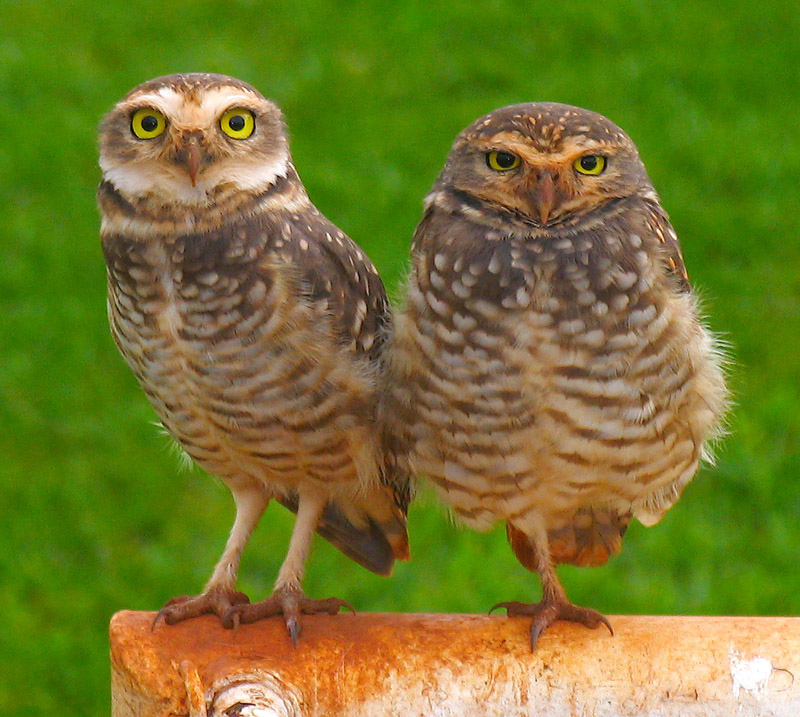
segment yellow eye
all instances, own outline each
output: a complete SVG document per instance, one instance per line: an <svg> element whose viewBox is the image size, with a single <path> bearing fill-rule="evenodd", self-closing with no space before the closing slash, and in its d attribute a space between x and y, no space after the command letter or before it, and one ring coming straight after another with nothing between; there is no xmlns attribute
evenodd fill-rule
<svg viewBox="0 0 800 717"><path fill-rule="evenodd" d="M574 161L573 166L578 173L586 175L598 175L602 173L606 166L606 158L600 155L593 155L583 155Z"/></svg>
<svg viewBox="0 0 800 717"><path fill-rule="evenodd" d="M222 117L220 121L220 127L225 134L234 139L245 139L249 137L253 134L255 127L255 120L252 112L246 109L238 108L234 108L227 111Z"/></svg>
<svg viewBox="0 0 800 717"><path fill-rule="evenodd" d="M141 108L134 113L131 122L131 131L138 139L152 139L162 134L166 127L166 120L163 114L154 108Z"/></svg>
<svg viewBox="0 0 800 717"><path fill-rule="evenodd" d="M511 153L503 151L492 151L486 154L486 162L488 167L495 171L507 171L515 168L519 166L521 162L519 157Z"/></svg>

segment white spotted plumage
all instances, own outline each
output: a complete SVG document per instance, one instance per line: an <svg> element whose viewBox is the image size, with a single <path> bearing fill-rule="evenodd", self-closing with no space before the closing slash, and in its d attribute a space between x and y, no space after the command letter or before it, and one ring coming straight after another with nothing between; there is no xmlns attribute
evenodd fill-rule
<svg viewBox="0 0 800 717"><path fill-rule="evenodd" d="M162 615L169 623L209 611L219 614L228 625L282 612L294 640L298 636L298 612L337 611L341 600L311 601L302 594L300 583L314 528L350 556L375 572L388 573L395 558L407 558L405 512L410 493L405 477L386 472L375 414L391 320L383 286L361 250L313 207L293 166L280 110L248 84L225 76L192 74L158 78L131 91L104 120L101 129L101 235L108 269L109 317L114 337L166 429L198 464L227 483L236 498L237 516L226 549L202 595L165 606ZM272 597L249 606L235 588L239 560L248 538L272 497L296 511L299 518ZM244 138L226 136L220 122L225 113L237 109L252 116L254 131ZM133 133L132 118L138 110L164 115L164 130L144 140Z"/></svg>
<svg viewBox="0 0 800 717"><path fill-rule="evenodd" d="M630 138L606 119L588 111L556 104L536 103L505 108L477 121L460 134L425 204L425 213L414 237L406 306L398 319L393 358L396 459L430 480L457 517L473 528L484 529L505 520L513 550L526 566L542 575L545 599L536 606L512 605L510 612L534 616L533 642L539 631L559 617L594 626L606 621L597 613L570 605L554 571L554 563L600 564L617 551L631 515L650 526L678 499L719 430L727 399L719 348L700 320L676 238ZM595 157L596 176L583 176L575 164L584 157ZM492 154L510 154L509 170L492 168Z"/></svg>

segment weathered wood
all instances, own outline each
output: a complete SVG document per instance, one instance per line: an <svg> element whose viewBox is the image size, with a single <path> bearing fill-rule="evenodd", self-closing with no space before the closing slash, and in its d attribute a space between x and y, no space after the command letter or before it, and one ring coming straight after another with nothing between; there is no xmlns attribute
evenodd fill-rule
<svg viewBox="0 0 800 717"><path fill-rule="evenodd" d="M542 635L535 653L530 652L527 620L493 616L457 615L368 614L305 617L299 646L294 650L281 619L270 619L229 632L213 617L198 618L171 627L162 623L152 630L153 613L120 612L111 620L112 717L250 717L316 715L462 715L466 716L551 715L702 717L741 715L796 717L800 712L800 618L611 616L616 635L559 622Z"/></svg>

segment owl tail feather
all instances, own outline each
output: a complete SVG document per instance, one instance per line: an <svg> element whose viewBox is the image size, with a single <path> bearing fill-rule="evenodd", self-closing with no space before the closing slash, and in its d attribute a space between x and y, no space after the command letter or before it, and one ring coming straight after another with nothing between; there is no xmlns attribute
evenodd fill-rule
<svg viewBox="0 0 800 717"><path fill-rule="evenodd" d="M365 516L362 526L357 527L334 501L326 505L317 527L317 532L339 550L357 563L378 575L387 576L391 574L395 560L408 560L410 556L405 516L399 513L386 520L379 521L369 515ZM293 512L297 512L298 503L296 494L277 499L280 503Z"/></svg>
<svg viewBox="0 0 800 717"><path fill-rule="evenodd" d="M590 508L578 511L568 523L556 529L549 530L547 534L551 559L556 564L570 564L578 566L593 567L605 564L612 555L616 554L621 550L622 540L631 519L631 515L620 515L611 511ZM529 539L523 532L508 523L507 528L508 540L516 556L524 566L533 571L537 571L535 567L535 555Z"/></svg>

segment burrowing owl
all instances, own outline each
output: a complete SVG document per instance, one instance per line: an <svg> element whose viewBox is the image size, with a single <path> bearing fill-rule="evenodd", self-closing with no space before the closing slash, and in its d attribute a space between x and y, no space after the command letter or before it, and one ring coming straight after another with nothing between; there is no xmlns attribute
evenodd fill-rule
<svg viewBox="0 0 800 717"><path fill-rule="evenodd" d="M364 253L312 205L293 165L281 110L248 84L222 75L186 74L157 78L130 91L102 121L100 142L102 242L108 270L109 315L113 336L166 429L198 464L227 483L236 501L236 519L225 550L201 596L171 600L160 613L169 624L207 612L218 614L228 626L282 613L296 642L300 613L335 612L345 603L337 599L309 600L299 587L315 529L353 559L378 574L389 574L395 558L408 558L405 518L409 494L407 482L386 477L375 416L391 319L382 282ZM270 598L251 605L235 587L241 554L271 497L298 513L288 552Z"/></svg>
<svg viewBox="0 0 800 717"><path fill-rule="evenodd" d="M427 198L424 215L414 237L406 306L398 321L393 358L395 386L392 405L399 461L406 457L413 471L430 477L439 494L466 524L480 530L505 520L511 547L522 564L541 575L544 597L539 604L500 603L511 614L533 616L532 645L546 626L561 618L594 627L609 622L599 613L570 604L553 568L558 563L598 566L618 551L631 515L652 526L677 500L718 431L727 400L718 346L700 321L676 237L632 141L622 130L597 113L559 104L537 103L504 107L479 119L458 136L443 170Z"/></svg>

